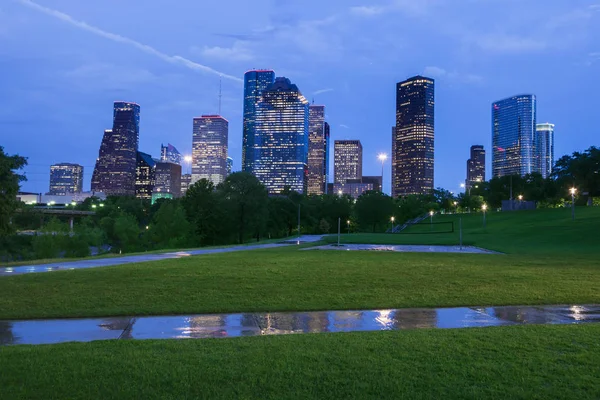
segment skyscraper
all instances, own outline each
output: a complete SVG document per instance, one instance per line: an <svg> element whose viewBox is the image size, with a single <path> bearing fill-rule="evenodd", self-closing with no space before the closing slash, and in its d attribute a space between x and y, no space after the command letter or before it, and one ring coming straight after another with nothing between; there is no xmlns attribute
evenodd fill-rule
<svg viewBox="0 0 600 400"><path fill-rule="evenodd" d="M245 73L244 80L244 98L243 121L243 134L242 157L242 171L252 173L254 140L255 136L256 108L262 93L266 88L274 82L275 78L275 73L271 70L250 70Z"/></svg>
<svg viewBox="0 0 600 400"><path fill-rule="evenodd" d="M83 175L83 168L81 165L68 163L58 163L60 164L55 164L50 167L50 182L48 195L64 195L72 193L82 193Z"/></svg>
<svg viewBox="0 0 600 400"><path fill-rule="evenodd" d="M277 77L275 82L262 92L261 98L256 107L255 134L252 151L246 153L246 161L249 155L252 162L251 172L264 184L270 193L281 193L287 185L292 191L306 193L307 187L307 172L309 104L296 85L284 77Z"/></svg>
<svg viewBox="0 0 600 400"><path fill-rule="evenodd" d="M309 195L323 195L326 191L326 171L327 167L326 158L327 155L326 150L327 142L325 128L325 107L320 105L311 105L309 108L309 136L308 159L308 178L307 191Z"/></svg>
<svg viewBox="0 0 600 400"><path fill-rule="evenodd" d="M360 182L362 179L362 143L358 140L336 140L334 143L334 183L339 184L343 184L350 180L357 180Z"/></svg>
<svg viewBox="0 0 600 400"><path fill-rule="evenodd" d="M324 149L325 153L324 158L325 159L324 172L323 172L325 180L325 193L328 194L329 192L328 188L329 178L330 177L329 168L330 162L329 164L331 150L330 149L331 145L330 134L330 125L327 121L324 124L324 139L325 137Z"/></svg>
<svg viewBox="0 0 600 400"><path fill-rule="evenodd" d="M485 150L483 145L473 145L470 149L470 157L467 161L467 171L466 186L468 190L476 183L485 181Z"/></svg>
<svg viewBox="0 0 600 400"><path fill-rule="evenodd" d="M532 95L519 95L492 103L492 177L499 177L513 175L524 175L537 171L535 148L536 124L536 97Z"/></svg>
<svg viewBox="0 0 600 400"><path fill-rule="evenodd" d="M175 197L180 197L181 193L181 185L182 169L181 165L171 162L158 162L155 166L155 181L154 192L167 193L171 193Z"/></svg>
<svg viewBox="0 0 600 400"><path fill-rule="evenodd" d="M105 130L92 178L91 191L102 192L108 195L135 195L136 169L136 153L138 149L140 113L140 107L137 103L115 102L113 112L113 130Z"/></svg>
<svg viewBox="0 0 600 400"><path fill-rule="evenodd" d="M149 154L137 151L136 156L136 160L135 183L134 181L135 189L135 196L140 199L151 199L155 184L155 168L156 162Z"/></svg>
<svg viewBox="0 0 600 400"><path fill-rule="evenodd" d="M392 180L392 193L394 197L416 194L426 194L432 192L434 185L434 80L421 76L416 76L397 84L396 99L396 126L393 131Z"/></svg>
<svg viewBox="0 0 600 400"><path fill-rule="evenodd" d="M192 173L192 184L201 179L206 179L212 182L215 186L223 182L227 175L228 132L228 121L220 115L205 115L193 119Z"/></svg>
<svg viewBox="0 0 600 400"><path fill-rule="evenodd" d="M227 176L229 176L233 171L233 159L231 157L227 157Z"/></svg>
<svg viewBox="0 0 600 400"><path fill-rule="evenodd" d="M160 157L161 162L169 162L181 165L183 160L183 157L180 153L174 146L169 143L167 146L161 145L161 159Z"/></svg>
<svg viewBox="0 0 600 400"><path fill-rule="evenodd" d="M192 176L191 174L183 174L181 178L181 196L184 196L186 193L188 189L191 184Z"/></svg>
<svg viewBox="0 0 600 400"><path fill-rule="evenodd" d="M552 173L554 162L554 133L555 125L550 123L542 123L536 125L536 157L538 161L538 171L544 178L548 178Z"/></svg>

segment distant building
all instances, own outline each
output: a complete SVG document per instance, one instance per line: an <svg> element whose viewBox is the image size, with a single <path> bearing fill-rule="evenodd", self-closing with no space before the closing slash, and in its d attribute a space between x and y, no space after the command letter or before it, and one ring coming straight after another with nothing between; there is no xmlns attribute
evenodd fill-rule
<svg viewBox="0 0 600 400"><path fill-rule="evenodd" d="M83 178L83 166L78 164L64 163L58 163L60 164L55 164L50 167L50 185L48 194L53 195L63 195L82 192Z"/></svg>
<svg viewBox="0 0 600 400"><path fill-rule="evenodd" d="M536 97L532 95L519 95L492 103L492 178L514 175L523 176L530 173L538 171L535 149L536 123Z"/></svg>
<svg viewBox="0 0 600 400"><path fill-rule="evenodd" d="M255 127L257 112L257 106L263 91L275 81L275 73L271 70L250 70L245 73L244 78L244 94L243 117L243 134L242 157L242 171L252 173L254 161L254 152L253 152L255 136L256 136Z"/></svg>
<svg viewBox="0 0 600 400"><path fill-rule="evenodd" d="M174 198L173 193L158 192L154 192L151 196L151 203L153 206L156 202L157 201L161 199L172 199Z"/></svg>
<svg viewBox="0 0 600 400"><path fill-rule="evenodd" d="M331 151L330 125L327 121L324 124L324 132L325 142L324 146L325 156L324 154L325 162L324 168L325 186L325 193L330 193L328 184L330 175L329 170Z"/></svg>
<svg viewBox="0 0 600 400"><path fill-rule="evenodd" d="M271 194L281 194L287 186L293 191L306 194L307 186L308 124L309 110L309 104L296 85L284 77L278 77L273 84L269 85L264 91L256 107L255 132L252 153L246 152L246 160L250 156L251 162L251 171Z"/></svg>
<svg viewBox="0 0 600 400"><path fill-rule="evenodd" d="M321 195L326 192L327 170L327 144L325 120L325 107L321 105L311 105L309 108L309 134L308 157L308 176L307 193L310 195Z"/></svg>
<svg viewBox="0 0 600 400"><path fill-rule="evenodd" d="M191 174L183 174L181 178L181 196L184 196L186 193L188 189L191 184L192 176Z"/></svg>
<svg viewBox="0 0 600 400"><path fill-rule="evenodd" d="M103 192L108 195L134 195L136 191L136 153L138 149L139 135L140 107L137 103L115 102L113 110L113 130L105 130L95 167L92 176L91 191Z"/></svg>
<svg viewBox="0 0 600 400"><path fill-rule="evenodd" d="M554 162L554 139L555 125L550 123L542 123L536 125L536 158L538 162L538 171L544 178L548 178L552 173Z"/></svg>
<svg viewBox="0 0 600 400"><path fill-rule="evenodd" d="M334 143L334 183L338 184L342 184L349 180L362 180L362 165L363 151L361 142L358 140L336 140Z"/></svg>
<svg viewBox="0 0 600 400"><path fill-rule="evenodd" d="M350 179L343 183L334 183L333 189L335 194L340 195L348 195L355 199L361 196L365 192L374 190L373 183L366 183L359 180Z"/></svg>
<svg viewBox="0 0 600 400"><path fill-rule="evenodd" d="M202 179L206 179L212 182L215 186L223 182L227 175L228 133L228 121L220 115L204 115L193 119L193 139L192 162L192 184Z"/></svg>
<svg viewBox="0 0 600 400"><path fill-rule="evenodd" d="M165 193L170 193L175 197L180 197L181 193L181 186L182 168L180 164L169 162L158 162L155 166L155 181L154 192Z"/></svg>
<svg viewBox="0 0 600 400"><path fill-rule="evenodd" d="M167 146L161 145L161 155L160 162L169 162L177 164L182 165L183 157L180 153L174 146L169 143Z"/></svg>
<svg viewBox="0 0 600 400"><path fill-rule="evenodd" d="M393 130L392 153L392 193L394 197L416 194L428 194L434 189L434 80L421 76L416 76L397 84L396 93L396 125Z"/></svg>
<svg viewBox="0 0 600 400"><path fill-rule="evenodd" d="M485 151L484 146L480 145L473 145L470 149L470 157L467 161L467 171L466 186L468 190L477 183L485 181Z"/></svg>
<svg viewBox="0 0 600 400"><path fill-rule="evenodd" d="M155 184L155 169L156 163L154 159L148 154L138 151L137 154L136 168L135 177L136 175L135 184L135 194L136 198L145 199L151 199Z"/></svg>
<svg viewBox="0 0 600 400"><path fill-rule="evenodd" d="M36 193L19 192L17 195L17 201L21 201L27 204L48 204L53 203L56 205L69 205L73 203L82 203L86 198L95 197L101 200L106 200L106 195L101 192L86 192L70 193L63 195L55 195Z"/></svg>
<svg viewBox="0 0 600 400"><path fill-rule="evenodd" d="M330 182L328 182L327 185L327 194L335 194L334 189L334 183Z"/></svg>
<svg viewBox="0 0 600 400"><path fill-rule="evenodd" d="M375 191L382 192L382 176L363 176L362 179L362 183L368 184L372 184L372 189L369 189Z"/></svg>
<svg viewBox="0 0 600 400"><path fill-rule="evenodd" d="M229 176L233 171L233 159L231 157L227 157L227 176Z"/></svg>

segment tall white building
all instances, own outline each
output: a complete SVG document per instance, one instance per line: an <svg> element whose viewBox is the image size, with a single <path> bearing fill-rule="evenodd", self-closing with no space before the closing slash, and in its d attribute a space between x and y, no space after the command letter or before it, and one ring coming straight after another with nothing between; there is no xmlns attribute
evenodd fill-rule
<svg viewBox="0 0 600 400"><path fill-rule="evenodd" d="M227 176L228 134L228 121L220 115L205 115L193 119L193 126L192 161L192 184L202 179L206 179L217 185L225 180Z"/></svg>

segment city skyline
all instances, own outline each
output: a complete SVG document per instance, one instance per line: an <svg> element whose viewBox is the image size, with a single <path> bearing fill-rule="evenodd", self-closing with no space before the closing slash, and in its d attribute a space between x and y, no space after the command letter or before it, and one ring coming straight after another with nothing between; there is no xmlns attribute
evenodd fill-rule
<svg viewBox="0 0 600 400"><path fill-rule="evenodd" d="M163 11L160 19L174 28L159 40L146 25L133 31L122 16L139 8L139 2L94 4L57 3L51 0L37 0L41 6L55 10L103 31L133 39L171 57L163 59L122 42L115 41L18 2L9 2L2 7L3 29L10 34L0 36L5 54L5 72L13 77L6 85L0 99L6 106L0 116L2 131L23 133L2 138L6 151L29 157L28 181L23 183L23 191L45 192L48 187L50 164L69 161L84 166L84 191L88 189L102 131L110 126L106 105L117 99L136 101L144 106L139 150L155 155L159 144L168 140L184 154L190 154L189 121L196 114L217 112L219 77L223 72L222 114L230 120L230 153L235 161L234 170L241 170L243 72L252 67L268 67L295 80L308 98L326 105L333 139L359 139L363 143L365 175L380 175L380 166L375 156L382 151L390 154L389 130L394 121L393 100L395 82L420 73L436 79L436 114L435 185L456 191L464 178L464 166L470 144L479 143L491 150L489 103L516 93L533 93L538 96L539 121L552 121L559 129L555 144L556 158L595 145L593 116L598 104L595 95L600 89L596 43L599 13L585 1L516 4L429 2L405 8L393 7L392 1L379 1L365 8L311 2L280 5L277 11L266 2L260 4L265 13L252 9L229 10L225 4L209 4L211 15L224 15L226 9L228 18L213 18L202 28L186 23L194 13L208 9L190 1ZM60 55L44 44L49 37L60 40L67 54ZM18 110L35 109L36 118L20 119ZM483 23L491 17L510 20L505 25L492 25ZM360 42L353 39L349 25L364 32ZM124 12L107 18L106 10L116 7ZM385 172L385 192L389 192L389 160ZM563 102L564 98L579 98L577 105ZM193 62L186 65L176 59L175 54ZM217 73L200 69L196 63L214 69ZM518 9L523 18L509 19ZM423 20L430 21L433 28L425 30ZM414 32L422 33L418 41L412 40ZM583 87L572 82L587 82ZM411 58L397 56L411 53Z"/></svg>

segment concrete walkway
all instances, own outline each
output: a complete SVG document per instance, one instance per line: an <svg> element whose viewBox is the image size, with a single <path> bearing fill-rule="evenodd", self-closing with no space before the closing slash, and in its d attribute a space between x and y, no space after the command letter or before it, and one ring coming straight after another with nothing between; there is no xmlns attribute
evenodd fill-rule
<svg viewBox="0 0 600 400"><path fill-rule="evenodd" d="M416 309L302 312L191 315L185 316L122 317L91 319L35 320L17 321L0 321L0 345L45 344L115 339L164 339L207 338L335 332L395 330L431 328L456 328L485 327L530 324L575 324L600 322L600 305L567 305L563 306L522 306Z"/></svg>
<svg viewBox="0 0 600 400"><path fill-rule="evenodd" d="M357 251L372 251L395 252L407 252L430 253L453 253L476 254L503 254L498 252L472 246L465 246L429 245L388 245L366 244L342 244L338 247L335 243L334 244L326 245L307 248L302 250L334 250Z"/></svg>

